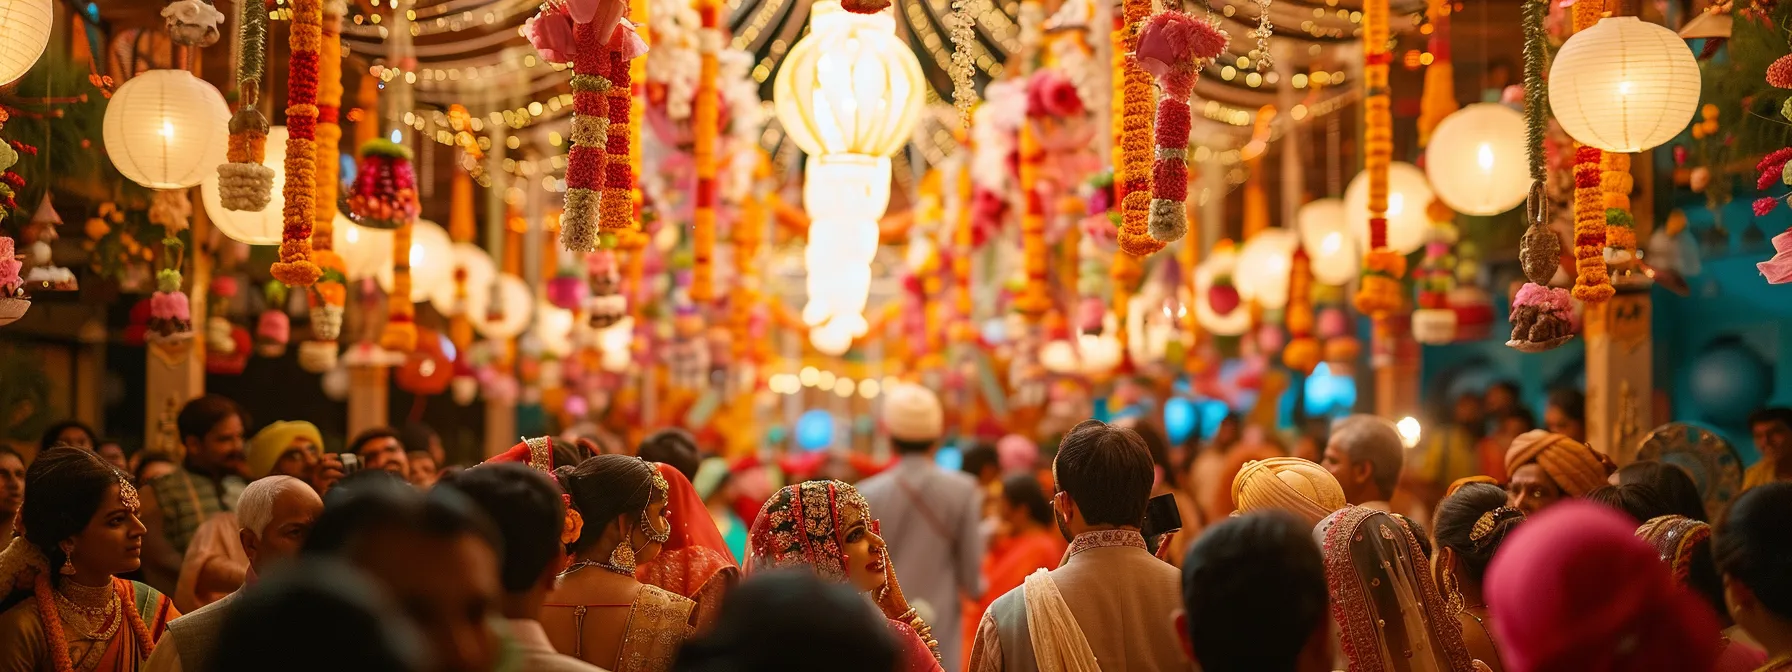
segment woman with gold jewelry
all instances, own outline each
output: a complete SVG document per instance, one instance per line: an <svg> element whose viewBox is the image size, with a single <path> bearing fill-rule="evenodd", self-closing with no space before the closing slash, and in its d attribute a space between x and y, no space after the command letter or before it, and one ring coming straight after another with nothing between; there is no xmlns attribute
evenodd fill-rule
<svg viewBox="0 0 1792 672"><path fill-rule="evenodd" d="M553 472L569 499L568 517L562 536L572 560L548 599L540 621L556 650L615 672L666 672L693 625L695 603L690 599L636 579L637 566L658 557L672 530L668 509L669 486L655 463L623 455L600 455Z"/></svg>
<svg viewBox="0 0 1792 672"><path fill-rule="evenodd" d="M930 628L908 604L901 591L883 539L878 535L878 521L871 516L868 503L853 486L839 481L812 481L781 488L763 507L751 528L746 571L748 575L768 568L806 566L825 579L850 584L870 597L888 620L900 652L900 672L936 672L941 670L937 642L932 638Z"/></svg>
<svg viewBox="0 0 1792 672"><path fill-rule="evenodd" d="M1508 505L1506 492L1498 486L1488 483L1470 483L1462 486L1439 503L1434 517L1435 543L1432 570L1450 612L1459 622L1470 654L1482 661L1494 672L1504 672L1504 665L1488 621L1488 608L1482 590L1487 567L1505 539L1525 518L1524 514Z"/></svg>
<svg viewBox="0 0 1792 672"><path fill-rule="evenodd" d="M179 615L168 598L148 586L116 577L140 568L145 529L139 518L139 497L128 476L89 451L62 446L41 453L26 471L26 494L19 518L27 534L13 540L0 555L0 662L0 669L39 672L135 672L146 660L171 619Z"/></svg>

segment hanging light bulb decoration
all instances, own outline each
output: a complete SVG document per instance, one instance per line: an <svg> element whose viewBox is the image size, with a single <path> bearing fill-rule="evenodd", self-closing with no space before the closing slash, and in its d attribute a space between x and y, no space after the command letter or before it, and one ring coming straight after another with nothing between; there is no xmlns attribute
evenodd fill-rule
<svg viewBox="0 0 1792 672"><path fill-rule="evenodd" d="M1237 267L1234 278L1237 291L1243 300L1253 302L1267 310L1279 310L1288 304L1293 252L1300 246L1296 234L1286 229L1271 228L1260 231L1246 242L1237 259Z"/></svg>
<svg viewBox="0 0 1792 672"><path fill-rule="evenodd" d="M1343 200L1336 198L1321 198L1302 205L1297 214L1297 227L1300 233L1301 245L1309 257L1311 271L1315 281L1328 285L1345 285L1357 277L1361 254L1345 217L1346 206Z"/></svg>

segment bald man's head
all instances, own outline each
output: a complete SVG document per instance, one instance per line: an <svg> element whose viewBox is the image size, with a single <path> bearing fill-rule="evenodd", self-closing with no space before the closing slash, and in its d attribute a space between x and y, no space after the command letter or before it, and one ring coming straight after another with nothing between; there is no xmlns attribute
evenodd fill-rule
<svg viewBox="0 0 1792 672"><path fill-rule="evenodd" d="M296 556L323 508L322 500L309 484L289 476L270 476L251 483L240 496L237 510L240 540L251 565L258 574L276 563Z"/></svg>

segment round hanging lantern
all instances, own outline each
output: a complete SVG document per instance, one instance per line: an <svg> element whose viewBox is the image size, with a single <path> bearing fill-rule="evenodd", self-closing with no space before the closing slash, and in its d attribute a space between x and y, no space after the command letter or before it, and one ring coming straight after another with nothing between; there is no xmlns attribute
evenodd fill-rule
<svg viewBox="0 0 1792 672"><path fill-rule="evenodd" d="M273 170L273 198L260 211L236 211L224 207L221 200L218 173L214 170L208 173L201 184L202 199L209 219L223 234L234 240L251 245L278 245L282 240L283 223L282 219L285 148L289 133L285 126L275 126L269 129L265 157L261 164Z"/></svg>
<svg viewBox="0 0 1792 672"><path fill-rule="evenodd" d="M0 0L0 85L10 84L23 77L44 53L55 22L53 3L49 0Z"/></svg>
<svg viewBox="0 0 1792 672"><path fill-rule="evenodd" d="M1272 228L1260 231L1245 243L1238 257L1235 285L1242 299L1256 302L1263 308L1271 310L1279 309L1287 305L1293 253L1298 243L1296 234L1286 229Z"/></svg>
<svg viewBox="0 0 1792 672"><path fill-rule="evenodd" d="M1312 201L1302 206L1297 215L1297 224L1302 246L1309 256L1311 272L1318 283L1330 285L1344 285L1357 277L1361 255L1345 220L1345 202L1336 198L1325 198Z"/></svg>
<svg viewBox="0 0 1792 672"><path fill-rule="evenodd" d="M1434 197L1424 173L1410 163L1392 162L1388 170L1388 189L1386 217L1388 246L1399 254L1409 254L1424 245L1430 222L1425 210ZM1366 248L1369 240L1368 221L1368 174L1362 171L1351 181L1346 190L1345 199L1346 219L1358 246Z"/></svg>
<svg viewBox="0 0 1792 672"><path fill-rule="evenodd" d="M521 334L531 322L535 299L528 285L515 275L502 274L497 277L495 285L469 287L469 320L477 332L486 338L499 340L513 338ZM497 306L492 305L494 291L498 302Z"/></svg>
<svg viewBox="0 0 1792 672"><path fill-rule="evenodd" d="M185 70L148 70L129 79L113 93L103 119L103 139L107 154L119 172L132 181L153 189L180 189L194 186L215 173L218 165L225 162L230 111L219 91Z"/></svg>
<svg viewBox="0 0 1792 672"><path fill-rule="evenodd" d="M1229 246L1218 246L1195 268L1195 308L1197 322L1210 333L1219 336L1239 336L1250 328L1250 311L1244 306L1234 283L1235 273L1238 259L1235 251Z"/></svg>
<svg viewBox="0 0 1792 672"><path fill-rule="evenodd" d="M1525 126L1522 114L1506 106L1495 103L1479 103L1465 107L1442 120L1434 131L1426 152L1426 174L1437 197L1453 210L1466 215L1484 216L1502 213L1524 202L1531 183L1527 168Z"/></svg>
<svg viewBox="0 0 1792 672"><path fill-rule="evenodd" d="M554 357L565 358L573 352L573 338L576 316L572 311L560 308L545 301L537 303L535 310L535 334L541 346L543 354Z"/></svg>
<svg viewBox="0 0 1792 672"><path fill-rule="evenodd" d="M810 33L792 46L774 80L773 96L776 116L792 140L809 155L856 154L877 157L889 156L906 144L923 108L924 79L921 67L911 48L896 37L893 13L859 14L844 11L837 1L816 2L810 11Z"/></svg>
<svg viewBox="0 0 1792 672"><path fill-rule="evenodd" d="M333 249L343 260L347 279L356 280L381 277L382 273L386 274L388 284L394 239L393 231L363 227L339 212L335 215L332 234Z"/></svg>
<svg viewBox="0 0 1792 672"><path fill-rule="evenodd" d="M1550 107L1564 131L1578 142L1612 152L1635 153L1662 145L1685 129L1699 106L1701 79L1698 63L1683 39L1665 27L1630 17L1609 17L1569 38L1557 53L1548 75Z"/></svg>
<svg viewBox="0 0 1792 672"><path fill-rule="evenodd" d="M447 281L435 284L429 288L429 302L442 316L451 317L460 315L466 307L457 297L457 284L464 288L467 304L471 303L476 288L489 286L496 274L496 270L493 260L482 248L470 243L453 243L448 263L450 269ZM457 282L455 275L460 274L465 277Z"/></svg>
<svg viewBox="0 0 1792 672"><path fill-rule="evenodd" d="M411 281L411 302L428 302L433 287L452 283L453 269L453 242L444 228L428 220L417 220L412 227L412 238L409 253ZM382 285L389 289L391 280L390 268L382 278Z"/></svg>

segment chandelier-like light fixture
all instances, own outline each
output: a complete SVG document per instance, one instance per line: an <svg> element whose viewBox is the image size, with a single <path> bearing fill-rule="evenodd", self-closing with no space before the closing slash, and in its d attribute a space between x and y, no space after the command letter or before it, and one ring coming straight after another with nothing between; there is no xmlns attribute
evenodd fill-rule
<svg viewBox="0 0 1792 672"><path fill-rule="evenodd" d="M894 16L888 11L869 15L846 12L832 0L812 6L810 33L792 47L774 81L774 106L778 119L791 139L807 153L804 200L811 222L806 254L808 300L801 317L811 329L811 342L826 353L844 353L869 328L863 314L870 287L870 263L877 250L878 222L888 205L891 171L889 156L906 145L923 106L923 76L918 60L908 46L896 38Z"/></svg>

